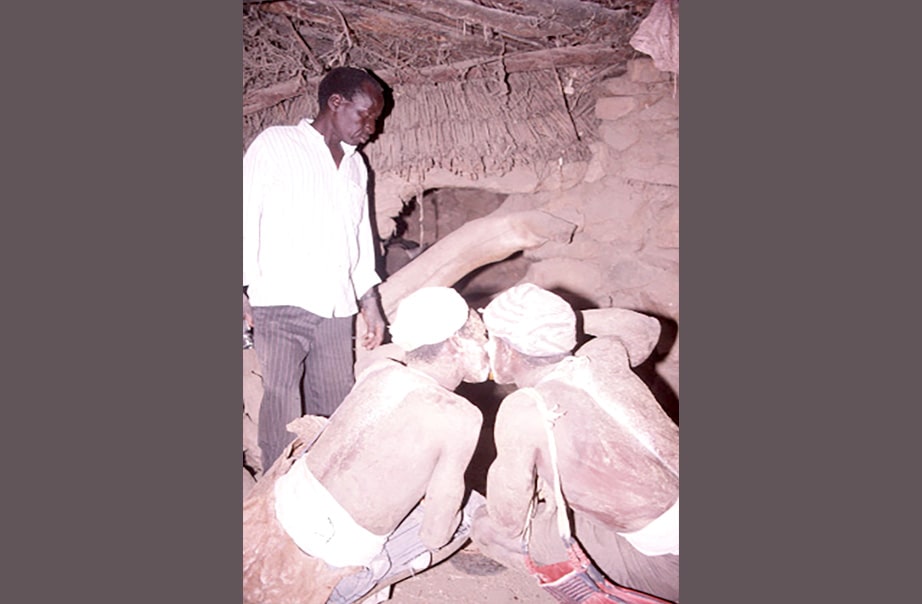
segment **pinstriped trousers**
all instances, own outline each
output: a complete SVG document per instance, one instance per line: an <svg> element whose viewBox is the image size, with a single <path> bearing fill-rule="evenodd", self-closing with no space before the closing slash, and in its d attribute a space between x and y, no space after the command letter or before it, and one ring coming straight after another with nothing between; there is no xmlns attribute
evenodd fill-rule
<svg viewBox="0 0 922 604"><path fill-rule="evenodd" d="M354 385L353 317L324 318L294 306L253 307L254 329L254 345L263 375L263 393L257 427L262 466L266 471L296 436L285 429L288 423L305 414L328 416L332 414Z"/></svg>

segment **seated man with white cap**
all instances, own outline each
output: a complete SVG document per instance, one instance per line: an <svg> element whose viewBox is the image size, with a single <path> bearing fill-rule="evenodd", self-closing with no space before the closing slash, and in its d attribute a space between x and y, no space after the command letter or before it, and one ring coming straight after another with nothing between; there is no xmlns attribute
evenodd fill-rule
<svg viewBox="0 0 922 604"><path fill-rule="evenodd" d="M389 359L378 360L361 373L348 396L313 440L296 439L254 488L244 505L244 601L278 604L300 602L354 602L374 592L387 598L387 586L452 554L467 540L471 514L484 499L473 491L464 510L464 474L476 447L482 423L482 413L466 399L452 392L462 381L483 382L489 374L489 360L484 347L487 339L482 320L453 288L427 286L401 300L390 329L393 342L405 351L404 363ZM283 558L277 553L280 547L290 552Z"/></svg>
<svg viewBox="0 0 922 604"><path fill-rule="evenodd" d="M572 537L613 583L677 603L679 558L678 517L679 481L679 430L631 368L626 347L618 337L598 337L583 345L574 357L571 352L576 343L576 315L568 303L558 296L527 282L501 293L483 310L494 381L503 384L514 383L519 388L504 399L497 414L494 431L497 455L488 472L486 506L475 515L472 537L483 552L508 565L529 571L543 579L535 568L568 559L574 549ZM560 599L565 602L650 602L641 595L610 600L602 589L590 599ZM572 533L565 508L572 509L575 527ZM541 479L536 493L535 474Z"/></svg>

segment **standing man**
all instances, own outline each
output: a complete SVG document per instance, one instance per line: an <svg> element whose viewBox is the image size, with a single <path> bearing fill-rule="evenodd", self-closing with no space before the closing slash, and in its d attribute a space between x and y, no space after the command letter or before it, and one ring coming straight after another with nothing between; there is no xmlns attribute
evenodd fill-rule
<svg viewBox="0 0 922 604"><path fill-rule="evenodd" d="M493 427L497 455L488 472L486 513L475 517L472 537L487 554L508 565L534 573L536 568L568 560L570 531L565 508L572 509L575 527L572 535L609 579L620 585L678 603L679 539L679 431L632 369L626 347L618 337L597 337L572 354L576 341L576 315L568 303L558 296L527 282L501 293L483 310L494 381L501 384L515 383L519 388L502 401ZM608 601L605 583L596 579L596 601ZM595 578L590 574L577 581L584 586ZM650 601L622 595L620 601ZM535 488L535 475L539 476L539 494Z"/></svg>
<svg viewBox="0 0 922 604"><path fill-rule="evenodd" d="M319 111L314 119L304 119L294 126L273 126L263 131L252 141L243 158L243 317L254 330L255 347L262 372L264 392L259 413L258 432L262 469L268 469L292 438L285 425L303 414L330 416L354 384L353 338L355 314L361 311L367 330L360 342L369 351L382 342L385 326L375 285L382 281L376 271L376 252L369 215L367 166L357 149L375 133L384 105L383 88L376 78L360 68L340 67L332 69L320 82L318 91Z"/></svg>

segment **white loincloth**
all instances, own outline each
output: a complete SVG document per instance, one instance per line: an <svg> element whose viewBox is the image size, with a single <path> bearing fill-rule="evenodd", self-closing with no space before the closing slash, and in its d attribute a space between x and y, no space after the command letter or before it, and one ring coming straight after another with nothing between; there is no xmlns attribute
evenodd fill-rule
<svg viewBox="0 0 922 604"><path fill-rule="evenodd" d="M284 530L304 553L323 560L332 566L340 567L353 566L368 566L381 551L389 535L377 535L358 525L317 479L312 474L306 464L306 460L303 455L294 463L286 474L278 478L274 486L276 517Z"/></svg>
<svg viewBox="0 0 922 604"><path fill-rule="evenodd" d="M635 549L647 556L655 556L667 554L679 555L679 502L678 497L674 504L662 514L643 528L629 533L617 533L630 542Z"/></svg>

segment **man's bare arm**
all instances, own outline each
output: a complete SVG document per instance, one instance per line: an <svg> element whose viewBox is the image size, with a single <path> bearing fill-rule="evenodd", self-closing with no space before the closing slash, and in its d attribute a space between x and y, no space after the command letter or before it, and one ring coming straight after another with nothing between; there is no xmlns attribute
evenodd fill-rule
<svg viewBox="0 0 922 604"><path fill-rule="evenodd" d="M517 391L506 397L501 404L495 422L494 433L497 455L488 472L487 483L487 509L489 516L497 531L507 537L520 536L524 530L530 504L533 497L537 455L541 447L545 433L540 423L540 416L532 397Z"/></svg>
<svg viewBox="0 0 922 604"><path fill-rule="evenodd" d="M477 408L470 406L463 409L463 413L446 418L445 437L428 486L423 504L425 511L419 537L428 548L435 550L448 543L459 524L461 517L460 509L465 490L464 474L476 448L482 422L482 415Z"/></svg>

